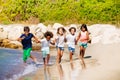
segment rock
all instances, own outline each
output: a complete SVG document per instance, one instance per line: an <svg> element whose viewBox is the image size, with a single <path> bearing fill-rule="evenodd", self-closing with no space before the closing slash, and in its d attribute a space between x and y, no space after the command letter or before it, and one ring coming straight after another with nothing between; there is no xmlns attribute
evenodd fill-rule
<svg viewBox="0 0 120 80"><path fill-rule="evenodd" d="M36 25L31 25L30 27L29 25L30 31L31 33L35 34L36 29Z"/></svg>
<svg viewBox="0 0 120 80"><path fill-rule="evenodd" d="M36 32L35 35L38 39L41 39L45 36L44 35L43 33L39 31L40 32Z"/></svg>
<svg viewBox="0 0 120 80"><path fill-rule="evenodd" d="M55 23L53 26L53 29L57 30L59 27L65 27L63 25L59 23Z"/></svg>
<svg viewBox="0 0 120 80"><path fill-rule="evenodd" d="M6 39L8 37L8 33L5 29L4 31L4 25L0 25L0 39Z"/></svg>
<svg viewBox="0 0 120 80"><path fill-rule="evenodd" d="M3 41L3 39L0 39L0 48L1 46L1 45Z"/></svg>
<svg viewBox="0 0 120 80"><path fill-rule="evenodd" d="M21 42L17 41L11 41L8 43L15 44L21 46L22 46Z"/></svg>
<svg viewBox="0 0 120 80"><path fill-rule="evenodd" d="M19 26L20 27L17 26L15 27L13 27L9 29L8 35L8 39L11 40L15 40L20 37L20 36L23 32L23 27Z"/></svg>
<svg viewBox="0 0 120 80"><path fill-rule="evenodd" d="M0 31L0 39L7 39L8 37L8 32L6 31L2 31L4 32Z"/></svg>
<svg viewBox="0 0 120 80"><path fill-rule="evenodd" d="M41 23L40 22L37 26L36 32L39 32L40 31L44 33L47 31L47 27L43 24Z"/></svg>
<svg viewBox="0 0 120 80"><path fill-rule="evenodd" d="M11 41L7 39L0 39L0 47L11 48L16 49L21 48L21 46L15 43L11 43Z"/></svg>
<svg viewBox="0 0 120 80"><path fill-rule="evenodd" d="M5 43L9 43L11 41L8 39L3 39L3 41L1 42Z"/></svg>
<svg viewBox="0 0 120 80"><path fill-rule="evenodd" d="M77 30L77 25L76 24L72 24L68 27L72 28L70 27L75 27Z"/></svg>
<svg viewBox="0 0 120 80"><path fill-rule="evenodd" d="M10 44L6 47L14 49L18 49L20 47L18 45L14 44Z"/></svg>
<svg viewBox="0 0 120 80"><path fill-rule="evenodd" d="M105 24L95 24L97 25L92 25L88 27L89 32L90 31L92 38L92 43L100 43L98 42L105 44L115 43L120 42L120 30L115 27L116 26Z"/></svg>

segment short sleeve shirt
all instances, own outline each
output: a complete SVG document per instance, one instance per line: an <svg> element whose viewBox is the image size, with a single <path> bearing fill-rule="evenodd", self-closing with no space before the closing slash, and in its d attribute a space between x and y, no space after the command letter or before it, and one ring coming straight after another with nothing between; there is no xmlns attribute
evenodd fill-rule
<svg viewBox="0 0 120 80"><path fill-rule="evenodd" d="M57 38L57 47L64 47L64 36L60 36L60 34Z"/></svg>
<svg viewBox="0 0 120 80"><path fill-rule="evenodd" d="M32 41L31 40L34 35L31 33L27 34L29 35L22 34L20 37L20 38L24 38L22 41L23 49L33 48L32 47Z"/></svg>
<svg viewBox="0 0 120 80"><path fill-rule="evenodd" d="M68 47L76 48L75 47L75 43L76 35L72 35L70 34L66 36Z"/></svg>
<svg viewBox="0 0 120 80"><path fill-rule="evenodd" d="M41 45L42 49L49 48L49 45L51 40L47 41L46 39L41 39Z"/></svg>

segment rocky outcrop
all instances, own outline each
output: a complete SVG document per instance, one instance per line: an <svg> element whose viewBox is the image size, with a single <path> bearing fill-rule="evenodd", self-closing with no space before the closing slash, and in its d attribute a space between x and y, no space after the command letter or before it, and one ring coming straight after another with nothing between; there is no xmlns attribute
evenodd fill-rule
<svg viewBox="0 0 120 80"><path fill-rule="evenodd" d="M96 25L92 25L88 27L89 30L91 34L92 40L92 44L97 43L107 44L116 43L120 42L120 29L116 28L114 25L104 24L94 24Z"/></svg>
<svg viewBox="0 0 120 80"><path fill-rule="evenodd" d="M0 39L0 47L11 48L15 49L19 49L20 47L20 46L14 43L10 43L10 40L6 39Z"/></svg>
<svg viewBox="0 0 120 80"><path fill-rule="evenodd" d="M95 25L88 26L88 29L91 34L90 35L92 39L92 43L91 41L92 44L97 43L107 44L120 42L120 29L119 29L112 25L106 24L93 24ZM21 43L17 41L16 41L23 32L24 25L20 24L13 24L9 25L0 25L0 47L10 48L21 49L22 47ZM37 25L29 25L30 29L30 32L34 34L38 39L42 39L44 37L44 33L47 31L49 31L53 32L55 38L57 31L57 29L60 27L64 27L64 25L57 23L55 23L52 25L45 26L44 24L40 23ZM68 29L71 27L75 27L77 29L77 33L76 34L78 35L80 27L80 25L75 24L71 24L67 26L65 26L66 31L67 29L67 34L69 33ZM40 49L40 45L35 43L33 40L33 47L34 51L36 48L37 50Z"/></svg>

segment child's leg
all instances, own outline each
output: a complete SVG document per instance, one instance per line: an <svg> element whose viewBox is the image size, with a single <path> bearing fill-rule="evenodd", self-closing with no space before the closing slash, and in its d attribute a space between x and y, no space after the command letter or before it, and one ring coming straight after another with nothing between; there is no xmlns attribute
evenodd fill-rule
<svg viewBox="0 0 120 80"><path fill-rule="evenodd" d="M29 49L24 49L23 55L23 59L26 64L26 60L30 57L31 48L27 48Z"/></svg>
<svg viewBox="0 0 120 80"><path fill-rule="evenodd" d="M86 64L85 63L83 59L81 63L82 69L85 69L86 68Z"/></svg>
<svg viewBox="0 0 120 80"><path fill-rule="evenodd" d="M82 58L83 55L83 48L84 47L80 46L80 55L79 55L82 59L83 57Z"/></svg>
<svg viewBox="0 0 120 80"><path fill-rule="evenodd" d="M70 62L72 62L72 58L73 52L70 52Z"/></svg>
<svg viewBox="0 0 120 80"><path fill-rule="evenodd" d="M47 58L46 63L47 65L49 63L50 55L51 54L47 54Z"/></svg>
<svg viewBox="0 0 120 80"><path fill-rule="evenodd" d="M80 47L80 54L79 58L80 58L82 63L80 64L82 64L82 68L86 68L84 60L84 49L81 45Z"/></svg>
<svg viewBox="0 0 120 80"><path fill-rule="evenodd" d="M61 54L60 51L59 47L57 50L57 56L56 63L59 63Z"/></svg>
<svg viewBox="0 0 120 80"><path fill-rule="evenodd" d="M43 58L44 66L46 64L46 60L47 59Z"/></svg>
<svg viewBox="0 0 120 80"><path fill-rule="evenodd" d="M33 57L30 53L32 49L30 48L28 48L26 54L27 58L30 57L36 64L37 60L34 56Z"/></svg>
<svg viewBox="0 0 120 80"><path fill-rule="evenodd" d="M75 50L75 48L69 47L68 48L68 49L70 53L70 62L72 62L72 55L74 54Z"/></svg>
<svg viewBox="0 0 120 80"><path fill-rule="evenodd" d="M83 51L82 58L84 58L86 48L83 48Z"/></svg>
<svg viewBox="0 0 120 80"><path fill-rule="evenodd" d="M59 64L61 61L61 59L63 55L64 49L64 47L60 47L60 53Z"/></svg>
<svg viewBox="0 0 120 80"><path fill-rule="evenodd" d="M62 58L63 54L63 50L60 50L60 60Z"/></svg>
<svg viewBox="0 0 120 80"><path fill-rule="evenodd" d="M27 50L23 50L23 60L25 64L27 59L26 52L27 54Z"/></svg>
<svg viewBox="0 0 120 80"><path fill-rule="evenodd" d="M36 63L37 63L37 61L36 57L35 57L31 55L30 54L30 58Z"/></svg>

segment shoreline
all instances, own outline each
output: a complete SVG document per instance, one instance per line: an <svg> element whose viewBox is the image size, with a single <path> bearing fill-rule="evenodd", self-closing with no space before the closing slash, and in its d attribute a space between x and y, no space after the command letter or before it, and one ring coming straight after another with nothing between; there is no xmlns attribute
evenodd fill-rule
<svg viewBox="0 0 120 80"><path fill-rule="evenodd" d="M120 72L119 68L120 66L120 65L117 64L120 62L119 55L120 44L119 46L116 46L120 43L114 43L112 44L94 44L89 45L86 51L85 57L86 56L91 56L90 58L86 58L84 59L87 67L86 69L82 69L82 67L79 60L73 60L73 66L74 64L73 68L71 64L68 60L67 62L68 58L68 54L65 52L63 57L62 62L60 65L62 66L63 70L59 70L60 68L61 67L56 65L50 66L48 66L49 70L49 74L47 71L46 75L50 75L46 77L49 78L53 80L57 80L63 78L65 78L61 80L72 80L74 77L74 80L80 80L78 79L85 80L89 80L87 79L92 80L120 80L119 76L118 75ZM32 74L31 73L20 78L17 80L23 80L28 79L33 80L37 80L42 79L40 80L45 80L45 72L44 68L41 68L39 69L35 72ZM67 59L64 59L65 58ZM61 74L62 73L64 74Z"/></svg>

